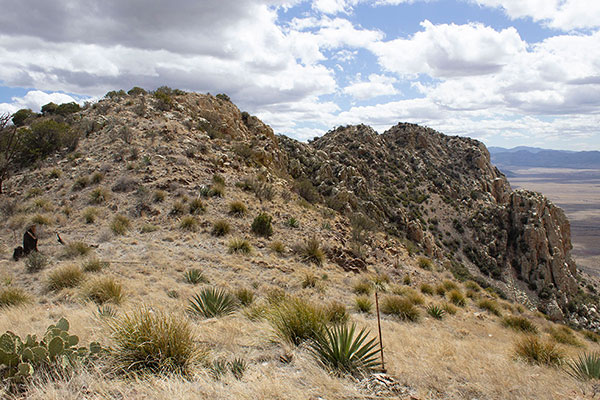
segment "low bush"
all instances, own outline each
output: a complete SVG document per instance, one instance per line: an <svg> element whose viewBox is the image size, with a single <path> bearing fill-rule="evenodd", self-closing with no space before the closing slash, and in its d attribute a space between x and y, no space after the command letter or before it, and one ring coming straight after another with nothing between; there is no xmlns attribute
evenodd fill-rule
<svg viewBox="0 0 600 400"><path fill-rule="evenodd" d="M254 219L251 228L252 232L260 236L269 237L273 234L272 223L272 217L265 213L261 213Z"/></svg>
<svg viewBox="0 0 600 400"><path fill-rule="evenodd" d="M188 311L193 314L207 318L219 317L233 313L237 309L238 305L236 298L231 294L225 290L211 287L209 287L202 290L199 294L195 294L189 301Z"/></svg>
<svg viewBox="0 0 600 400"><path fill-rule="evenodd" d="M381 304L381 312L385 314L396 316L402 320L414 322L418 321L420 319L420 315L419 311L411 301L407 299L402 296L394 295L383 297Z"/></svg>
<svg viewBox="0 0 600 400"><path fill-rule="evenodd" d="M194 364L206 356L205 352L198 346L192 325L183 316L142 308L113 321L110 324L114 346L112 354L118 368L122 371L128 373L144 373L189 375Z"/></svg>
<svg viewBox="0 0 600 400"><path fill-rule="evenodd" d="M78 286L82 281L84 277L83 272L79 266L73 265L67 265L55 269L48 274L46 286L48 290L55 291L60 290L64 288L70 288Z"/></svg>
<svg viewBox="0 0 600 400"><path fill-rule="evenodd" d="M528 363L546 366L558 366L562 364L564 359L564 354L554 343L541 341L538 337L531 335L527 335L516 342L514 350L516 357Z"/></svg>

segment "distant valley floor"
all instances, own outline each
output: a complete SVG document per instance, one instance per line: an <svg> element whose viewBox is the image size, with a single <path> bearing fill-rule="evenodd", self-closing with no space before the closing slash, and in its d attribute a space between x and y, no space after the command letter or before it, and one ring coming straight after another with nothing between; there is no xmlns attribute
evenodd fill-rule
<svg viewBox="0 0 600 400"><path fill-rule="evenodd" d="M600 169L537 168L529 168L505 166L498 167L507 176L513 189L521 188L543 193L548 198L563 209L571 222L571 228L574 258L581 269L593 275L600 276Z"/></svg>

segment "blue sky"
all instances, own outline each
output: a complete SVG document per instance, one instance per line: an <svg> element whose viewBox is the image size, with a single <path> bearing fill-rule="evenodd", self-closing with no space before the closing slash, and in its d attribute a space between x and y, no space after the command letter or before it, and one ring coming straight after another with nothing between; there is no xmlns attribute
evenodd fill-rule
<svg viewBox="0 0 600 400"><path fill-rule="evenodd" d="M175 8L165 0L131 0L81 1L0 0L0 112L13 112L21 108L37 109L46 102L92 101L115 89L128 89L135 85L150 89L163 85L192 91L228 94L240 108L260 117L277 132L303 140L321 135L339 125L365 123L382 132L400 121L423 124L447 134L471 136L491 146L511 147L521 145L578 150L600 150L600 1L586 0L217 0L180 0Z"/></svg>

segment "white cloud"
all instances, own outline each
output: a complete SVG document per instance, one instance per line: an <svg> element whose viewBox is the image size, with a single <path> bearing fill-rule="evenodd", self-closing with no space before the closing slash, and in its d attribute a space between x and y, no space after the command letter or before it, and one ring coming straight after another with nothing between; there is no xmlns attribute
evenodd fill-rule
<svg viewBox="0 0 600 400"><path fill-rule="evenodd" d="M358 80L343 89L343 93L351 96L359 100L364 100L385 95L394 95L400 93L393 85L397 82L396 78L383 75L373 74L369 75L368 81L362 81L359 73Z"/></svg>
<svg viewBox="0 0 600 400"><path fill-rule="evenodd" d="M600 27L600 2L595 0L482 0L470 0L482 6L501 8L511 19L524 18L528 17L537 22L542 22L550 27L567 31L575 29L591 29Z"/></svg>
<svg viewBox="0 0 600 400"><path fill-rule="evenodd" d="M0 114L7 113L13 114L20 109L30 109L35 112L39 112L42 106L51 102L58 104L73 102L82 102L66 94L62 93L46 93L38 90L28 91L24 97L13 97L11 103L0 103Z"/></svg>

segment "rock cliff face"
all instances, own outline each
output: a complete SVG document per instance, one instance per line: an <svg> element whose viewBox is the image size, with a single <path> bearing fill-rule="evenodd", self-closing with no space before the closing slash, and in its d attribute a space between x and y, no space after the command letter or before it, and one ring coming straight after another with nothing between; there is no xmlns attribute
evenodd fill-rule
<svg viewBox="0 0 600 400"><path fill-rule="evenodd" d="M511 297L526 295L557 319L562 319L571 297L578 292L575 265L570 255L571 248L569 223L561 209L539 194L520 190L512 191L507 180L490 162L489 152L482 143L469 138L445 136L430 129L410 124L399 124L380 135L365 125L341 127L308 144L303 144L284 137L278 139L288 155L288 170L293 178L308 177L327 205L339 211L361 211L377 222L385 231L403 236L418 244L426 254L448 261L458 269L468 268L472 274L480 273L499 283Z"/></svg>

